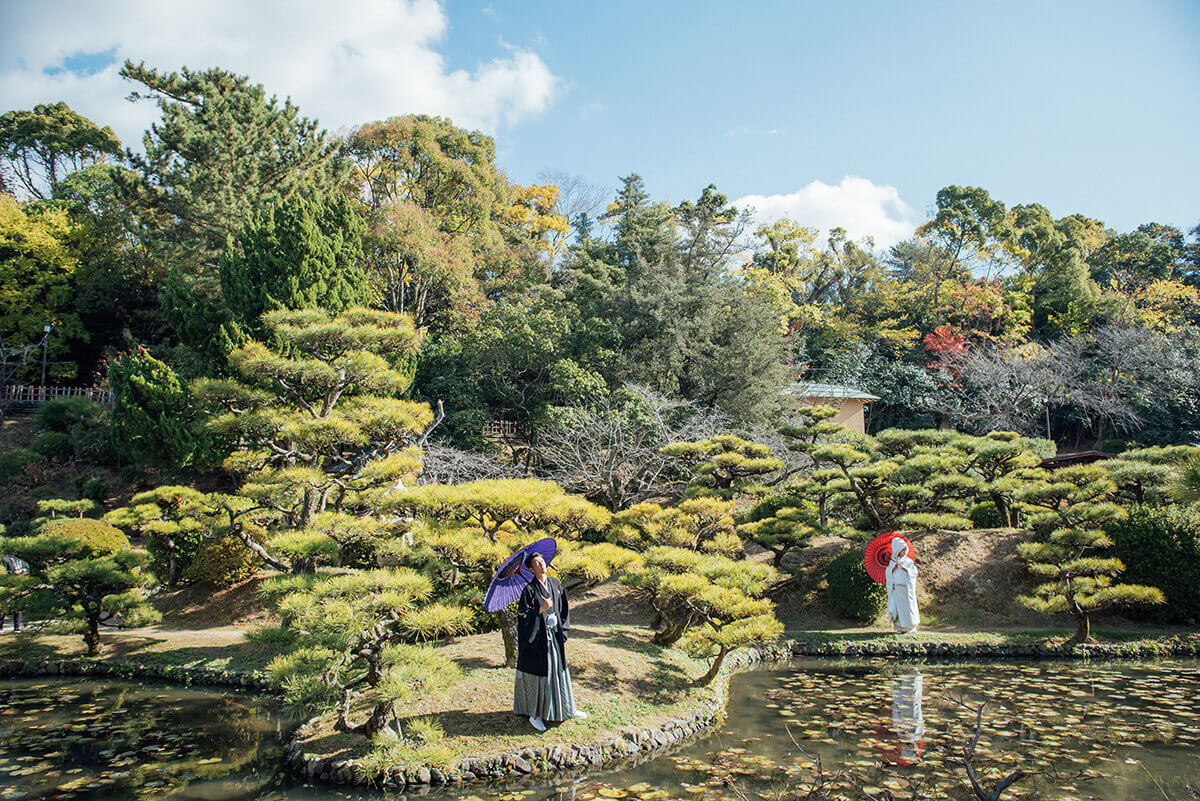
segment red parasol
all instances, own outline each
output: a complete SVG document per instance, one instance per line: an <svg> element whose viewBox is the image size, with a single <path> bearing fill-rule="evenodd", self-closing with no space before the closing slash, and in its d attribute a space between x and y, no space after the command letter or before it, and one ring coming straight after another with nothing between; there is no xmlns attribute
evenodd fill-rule
<svg viewBox="0 0 1200 801"><path fill-rule="evenodd" d="M896 533L886 533L878 536L869 543L865 551L864 561L867 572L874 581L882 584L886 583L885 576L886 569L891 559L891 543L893 539L899 537L909 546L909 557L914 557L914 550L911 542L905 537Z"/></svg>

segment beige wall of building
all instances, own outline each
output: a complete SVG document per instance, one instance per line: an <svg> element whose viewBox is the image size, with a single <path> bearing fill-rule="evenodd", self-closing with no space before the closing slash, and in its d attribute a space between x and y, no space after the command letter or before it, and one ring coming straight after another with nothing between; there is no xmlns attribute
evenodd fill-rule
<svg viewBox="0 0 1200 801"><path fill-rule="evenodd" d="M797 406L824 405L839 407L839 412L832 420L834 422L861 433L865 433L865 406L867 401L860 399L825 398L815 397L797 399Z"/></svg>

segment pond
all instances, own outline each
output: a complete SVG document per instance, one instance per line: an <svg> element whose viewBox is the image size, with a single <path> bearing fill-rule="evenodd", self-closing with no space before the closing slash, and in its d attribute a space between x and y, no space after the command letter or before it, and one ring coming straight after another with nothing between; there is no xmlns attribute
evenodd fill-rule
<svg viewBox="0 0 1200 801"><path fill-rule="evenodd" d="M961 755L981 722L973 764L987 786L1019 767L1028 773L1001 798L1104 799L1190 798L1188 786L1200 788L1200 662L1186 661L1134 665L1054 662L969 664L840 664L806 659L735 676L727 724L712 735L644 763L554 782L428 791L430 799L473 797L490 801L636 799L795 798L820 783L846 797L856 797L852 783L875 795L886 789L904 798L969 798ZM115 799L144 798L306 801L334 798L381 798L381 794L302 786L278 770L280 732L288 725L265 701L246 695L79 681L36 685L26 682L0 682L4 713L0 720L0 797Z"/></svg>

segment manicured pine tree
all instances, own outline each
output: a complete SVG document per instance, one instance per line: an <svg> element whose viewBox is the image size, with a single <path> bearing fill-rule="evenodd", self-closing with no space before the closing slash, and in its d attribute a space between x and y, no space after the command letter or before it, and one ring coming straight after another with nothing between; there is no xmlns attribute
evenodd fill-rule
<svg viewBox="0 0 1200 801"><path fill-rule="evenodd" d="M1018 551L1032 572L1047 579L1029 595L1018 598L1023 605L1045 614L1070 613L1077 624L1076 640L1086 643L1090 638L1090 613L1129 604L1164 603L1164 595L1157 588L1139 585L1113 583L1126 566L1118 559L1105 557L1104 552L1113 544L1103 531L1104 526L1123 518L1127 513L1113 501L1116 486L1101 464L1068 467L1053 471L1038 469L1028 472L1025 485L1016 492L1020 507L1029 513L1031 527L1045 532L1037 541L1020 544Z"/></svg>
<svg viewBox="0 0 1200 801"><path fill-rule="evenodd" d="M451 685L462 675L455 664L420 642L469 631L471 612L463 607L429 602L434 587L428 577L404 568L357 571L335 576L287 576L276 579L273 591L282 597L281 611L294 635L294 650L273 660L267 671L282 683L291 703L309 713L329 712L335 715L335 730L368 738L402 739L406 736L399 721L400 708Z"/></svg>
<svg viewBox="0 0 1200 801"><path fill-rule="evenodd" d="M18 556L30 565L29 574L0 574L0 606L6 609L18 609L64 620L82 632L89 657L100 654L100 625L118 618L126 625L143 625L159 618L157 611L148 603L144 589L147 582L142 569L146 557L132 550L128 540L119 530L99 520L59 518L41 525L32 536L0 539L0 551Z"/></svg>
<svg viewBox="0 0 1200 801"><path fill-rule="evenodd" d="M805 547L814 535L820 532L822 527L817 506L806 498L802 486L794 484L786 487L780 492L762 499L739 517L738 533L772 552L772 564L778 568L787 554Z"/></svg>
<svg viewBox="0 0 1200 801"><path fill-rule="evenodd" d="M583 537L598 538L612 517L606 510L581 497L568 494L552 482L529 479L493 479L454 485L428 485L390 494L382 499L383 508L400 515L419 519L423 524L413 528L412 549L398 541L391 543L390 552L397 560L418 559L425 553L433 558L437 574L445 577L449 590L469 599L474 606L480 604L487 587L496 570L514 551L542 537L556 537L561 553L555 557L552 567L565 585L602 581L633 556L627 551L607 543L583 543ZM516 619L512 609L497 612L504 644L507 665L516 665Z"/></svg>
<svg viewBox="0 0 1200 801"><path fill-rule="evenodd" d="M372 518L381 537L387 534L388 523L373 517L377 499L386 491L412 482L421 465L417 441L434 417L427 405L398 398L409 387L410 377L395 365L413 355L420 337L406 316L355 308L336 317L319 310L269 312L261 319L272 336L272 345L254 341L231 354L230 364L239 379L206 379L195 384L195 395L221 411L208 426L215 435L237 442L239 448L226 462L226 468L247 478L238 494L241 500L225 499L218 504L232 532L276 569L313 570L313 545L334 527L318 522L318 515L332 511ZM241 522L251 518L272 529L279 549L290 552L292 560L261 548Z"/></svg>
<svg viewBox="0 0 1200 801"><path fill-rule="evenodd" d="M130 501L130 505L107 513L103 520L114 526L146 538L148 550L155 562L162 563L156 568L168 588L175 588L208 527L202 513L208 508L203 502L203 494L192 488L184 486L166 485L135 495Z"/></svg>
<svg viewBox="0 0 1200 801"><path fill-rule="evenodd" d="M775 578L775 571L769 565L671 546L652 546L643 555L643 560L627 571L621 580L649 602L661 624L653 639L656 644L667 646L683 640L684 648L695 658L711 657L713 661L708 672L697 680L697 684L708 684L716 676L728 653L750 642L775 639L782 633L782 625L774 615L774 604L762 596Z"/></svg>
<svg viewBox="0 0 1200 801"><path fill-rule="evenodd" d="M781 468L784 464L778 459L774 458L768 446L748 441L732 435L721 435L707 440L673 443L663 447L661 453L679 460L693 475L687 494L694 497L705 496L722 498L728 500L738 496L761 493L765 490L755 482L760 478Z"/></svg>

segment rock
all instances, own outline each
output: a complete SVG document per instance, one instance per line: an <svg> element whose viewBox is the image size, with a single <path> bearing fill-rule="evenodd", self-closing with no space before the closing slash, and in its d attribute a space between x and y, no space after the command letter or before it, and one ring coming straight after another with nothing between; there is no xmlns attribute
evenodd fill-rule
<svg viewBox="0 0 1200 801"><path fill-rule="evenodd" d="M533 766L523 757L514 754L510 756L510 764L520 772L524 774L531 774L533 771Z"/></svg>
<svg viewBox="0 0 1200 801"><path fill-rule="evenodd" d="M477 776L474 772L468 770L464 770L460 772L461 781L467 782L476 780Z"/></svg>
<svg viewBox="0 0 1200 801"><path fill-rule="evenodd" d="M425 766L421 766L416 772L417 783L424 785L429 784L431 779L431 773L429 768Z"/></svg>

